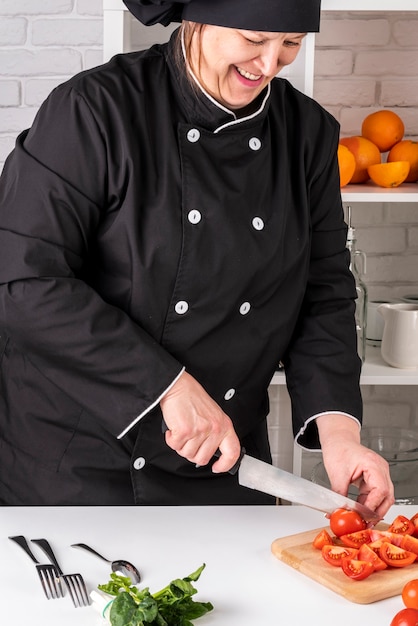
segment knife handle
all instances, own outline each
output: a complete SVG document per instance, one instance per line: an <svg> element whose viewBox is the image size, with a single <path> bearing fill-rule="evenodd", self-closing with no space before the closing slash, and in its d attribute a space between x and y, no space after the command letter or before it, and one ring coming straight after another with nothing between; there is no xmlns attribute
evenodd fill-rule
<svg viewBox="0 0 418 626"><path fill-rule="evenodd" d="M245 448L241 446L241 449L240 454L235 464L228 471L231 475L235 475L237 472L240 466L242 459L246 452ZM219 449L217 449L214 454L214 457L218 458L222 455Z"/></svg>
<svg viewBox="0 0 418 626"><path fill-rule="evenodd" d="M241 447L240 455L239 456L235 464L228 471L231 475L235 475L237 472L241 463L242 459L246 452L245 448ZM169 430L167 425L164 420L163 418L162 420L162 433L164 433L168 430ZM221 452L218 448L213 455L213 456L217 458L221 457Z"/></svg>

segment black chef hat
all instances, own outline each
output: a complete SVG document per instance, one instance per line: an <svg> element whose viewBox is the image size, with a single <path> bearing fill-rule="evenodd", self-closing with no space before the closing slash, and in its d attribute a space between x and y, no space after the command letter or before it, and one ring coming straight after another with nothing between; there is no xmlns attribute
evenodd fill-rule
<svg viewBox="0 0 418 626"><path fill-rule="evenodd" d="M126 6L137 19L146 25L160 23L166 26L172 22L180 22L184 19L194 22L255 31L282 32L318 32L320 19L320 0L181 0L174 2L163 0L123 0Z"/></svg>

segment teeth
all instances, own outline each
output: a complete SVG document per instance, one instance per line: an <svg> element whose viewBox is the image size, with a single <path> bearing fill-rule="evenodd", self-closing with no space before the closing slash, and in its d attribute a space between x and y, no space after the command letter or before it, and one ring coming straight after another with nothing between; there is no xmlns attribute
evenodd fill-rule
<svg viewBox="0 0 418 626"><path fill-rule="evenodd" d="M259 80L260 76L261 75L255 75L241 69L242 68L237 67L236 69L240 74L241 75L247 79L250 80L254 81Z"/></svg>

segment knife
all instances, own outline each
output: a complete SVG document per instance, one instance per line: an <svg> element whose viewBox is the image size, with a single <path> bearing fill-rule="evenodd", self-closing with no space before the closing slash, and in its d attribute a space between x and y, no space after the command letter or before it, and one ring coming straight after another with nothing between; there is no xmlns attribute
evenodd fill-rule
<svg viewBox="0 0 418 626"><path fill-rule="evenodd" d="M383 519L372 510L358 502L312 482L299 476L293 474L250 456L243 450L239 459L229 473L238 473L238 482L242 486L269 494L276 497L330 514L338 508L343 508L357 511L370 526Z"/></svg>

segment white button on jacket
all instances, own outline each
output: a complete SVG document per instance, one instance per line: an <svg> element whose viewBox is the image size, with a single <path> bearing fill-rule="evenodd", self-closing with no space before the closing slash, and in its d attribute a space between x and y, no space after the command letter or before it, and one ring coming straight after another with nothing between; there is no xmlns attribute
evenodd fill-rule
<svg viewBox="0 0 418 626"><path fill-rule="evenodd" d="M264 229L264 223L263 219L257 216L258 217L254 217L252 221L252 225L256 231L257 230L260 231Z"/></svg>
<svg viewBox="0 0 418 626"><path fill-rule="evenodd" d="M178 301L175 306L175 310L177 314L181 315L185 314L188 310L189 306L187 302L185 301Z"/></svg>
<svg viewBox="0 0 418 626"><path fill-rule="evenodd" d="M188 219L191 224L197 224L201 221L202 217L201 212L196 209L192 209L188 214Z"/></svg>
<svg viewBox="0 0 418 626"><path fill-rule="evenodd" d="M200 131L197 129L193 128L188 131L187 136L188 141L192 143L199 141L200 137Z"/></svg>
<svg viewBox="0 0 418 626"><path fill-rule="evenodd" d="M143 457L139 457L135 459L133 463L133 466L135 470L141 470L145 465L145 460Z"/></svg>
<svg viewBox="0 0 418 626"><path fill-rule="evenodd" d="M236 391L235 389L231 388L225 393L224 398L226 400L230 400L235 395Z"/></svg>
<svg viewBox="0 0 418 626"><path fill-rule="evenodd" d="M252 137L249 141L249 145L250 149L256 151L260 150L260 149L262 145L260 139L256 137Z"/></svg>

